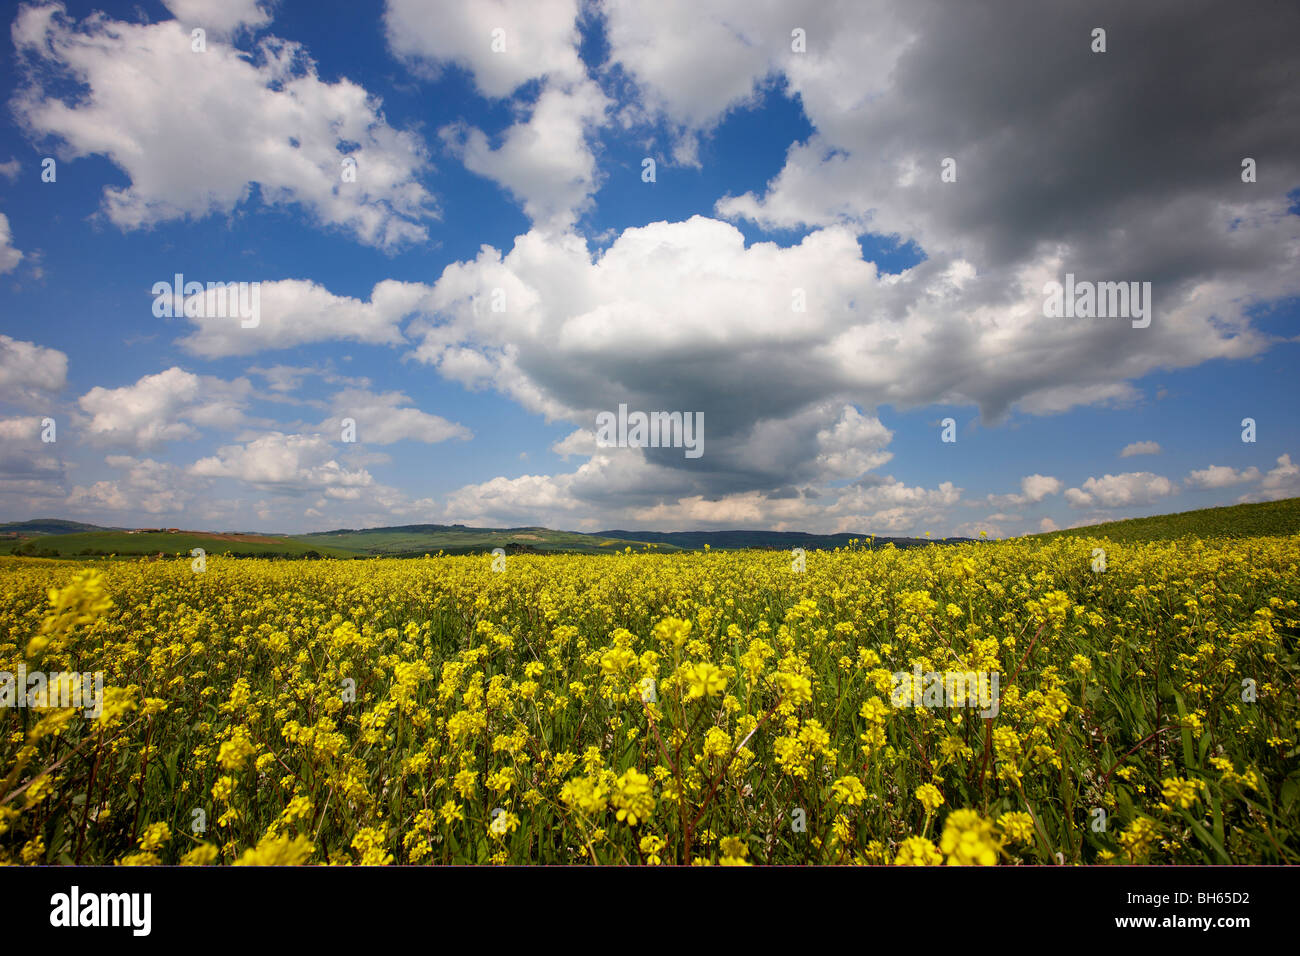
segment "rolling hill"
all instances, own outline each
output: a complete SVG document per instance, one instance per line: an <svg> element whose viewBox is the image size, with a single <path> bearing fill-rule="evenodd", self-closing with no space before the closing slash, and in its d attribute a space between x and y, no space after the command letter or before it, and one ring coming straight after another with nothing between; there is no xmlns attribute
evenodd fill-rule
<svg viewBox="0 0 1300 956"><path fill-rule="evenodd" d="M370 554L415 555L426 553L483 553L497 547L526 552L608 553L630 547L636 550L648 548L663 552L709 549L732 550L752 548L788 550L795 547L828 550L846 546L854 539L865 545L870 539L870 535L849 533L829 535L753 530L674 532L629 531L619 530L588 533L561 531L538 527L500 529L467 527L463 525L415 525L357 530L346 529L295 536L299 541L324 543L337 548ZM874 538L875 547L891 542L899 548L931 544L930 538ZM934 543L951 543L970 539L934 539Z"/></svg>
<svg viewBox="0 0 1300 956"><path fill-rule="evenodd" d="M866 545L873 540L867 535L756 531L635 532L619 531L584 533L535 527L493 528L428 524L358 529L344 529L296 535L203 532L187 530L139 530L113 529L49 519L0 526L0 553L45 557L139 556L186 553L200 547L210 554L230 553L237 556L362 558L378 556L419 557L425 554L477 554L501 548L510 553L614 553L628 548L666 553L701 549L736 550L748 548L826 550L847 546L852 539ZM932 543L927 538L874 538L874 545L918 546Z"/></svg>
<svg viewBox="0 0 1300 956"><path fill-rule="evenodd" d="M33 535L51 535L110 530L123 530L114 528L106 528L92 524L56 519L42 518L19 522L0 523L0 534L8 535L13 534L22 536Z"/></svg>
<svg viewBox="0 0 1300 956"><path fill-rule="evenodd" d="M189 554L194 548L201 548L208 554L228 553L237 556L302 558L309 557L353 557L350 552L318 545L314 546L285 536L187 531L132 531L101 529L101 530L38 534L19 538L0 539L0 553L45 557L96 557L112 555L129 556Z"/></svg>
<svg viewBox="0 0 1300 956"><path fill-rule="evenodd" d="M1277 501L1227 506L1154 516L1135 518L1050 532L1036 537L1059 537L1070 536L1107 537L1117 541L1139 541L1168 540L1186 537L1200 538L1287 535L1300 533L1300 498L1289 498Z"/></svg>
<svg viewBox="0 0 1300 956"><path fill-rule="evenodd" d="M957 543L972 540L967 538L932 539L928 538L872 536L858 533L814 534L803 532L756 531L748 530L677 532L619 531L600 532L606 537L638 540L670 546L676 549L701 549L707 545L714 550L730 550L752 548L788 550L799 546L807 550L831 550L849 545L854 539L861 545L873 544L878 547L890 543L900 548L926 545L932 543Z"/></svg>
<svg viewBox="0 0 1300 956"><path fill-rule="evenodd" d="M647 545L646 541L554 530L540 527L525 527L502 529L430 524L361 529L343 529L294 536L294 540L319 549L324 546L367 555L414 556L441 551L448 554L483 553L498 547L517 552L563 552L592 553L613 552L629 546L639 550ZM679 550L670 546L659 550Z"/></svg>

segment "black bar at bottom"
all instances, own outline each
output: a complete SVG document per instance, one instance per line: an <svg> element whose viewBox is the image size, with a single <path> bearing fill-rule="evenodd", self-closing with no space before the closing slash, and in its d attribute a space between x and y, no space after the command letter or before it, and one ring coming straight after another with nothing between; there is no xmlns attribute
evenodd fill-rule
<svg viewBox="0 0 1300 956"><path fill-rule="evenodd" d="M677 939L730 940L782 924L813 947L830 942L826 929L856 932L889 925L971 943L987 932L989 941L1039 931L1068 932L1079 941L1112 936L1181 940L1195 934L1218 944L1261 929L1282 932L1300 884L1296 869L1285 867L1023 867L988 868L818 867L731 868L455 867L140 868L120 867L0 867L0 893L7 931L28 944L40 936L114 937L126 943L181 942L231 932L262 945L375 943L375 934L400 928L490 939L494 949L512 936L535 946L543 937L615 941L643 933L648 941L668 931ZM85 927L84 921L119 924Z"/></svg>

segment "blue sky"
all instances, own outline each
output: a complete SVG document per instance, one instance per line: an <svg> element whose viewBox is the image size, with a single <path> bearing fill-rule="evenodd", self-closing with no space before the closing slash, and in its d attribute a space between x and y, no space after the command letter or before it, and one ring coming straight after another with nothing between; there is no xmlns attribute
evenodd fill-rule
<svg viewBox="0 0 1300 956"><path fill-rule="evenodd" d="M1300 166L1293 91L1272 88L1293 56L1269 6L1245 5L1233 32L1196 13L1172 36L1157 4L1138 15L1122 4L1070 4L1026 15L1000 3L989 17L924 3L744 3L392 0L385 4L172 0L168 3L19 5L0 62L7 101L0 113L0 520L58 516L109 525L288 531L420 522L673 530L744 527L893 534L1017 534L1122 517L1300 495L1296 376ZM1152 282L1152 320L1045 317L1042 286L1069 273L1096 281ZM705 454L595 444L595 415L618 407L703 414ZM155 317L153 286L179 272L188 280L258 283L256 326L233 315ZM1241 158L1256 160L1257 181L1242 182ZM1256 441L1243 443L1241 420L1256 420ZM1108 50L1093 51L1096 25L1106 27ZM940 441L949 416L958 440Z"/></svg>

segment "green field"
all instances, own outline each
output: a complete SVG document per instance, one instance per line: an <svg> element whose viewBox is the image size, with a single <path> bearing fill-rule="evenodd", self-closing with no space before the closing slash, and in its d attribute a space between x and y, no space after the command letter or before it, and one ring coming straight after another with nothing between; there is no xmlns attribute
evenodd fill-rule
<svg viewBox="0 0 1300 956"><path fill-rule="evenodd" d="M0 540L0 553L48 557L72 557L129 556L190 554L193 549L201 548L208 554L228 554L236 556L285 557L307 557L313 550L320 557L352 557L352 553L318 543L305 543L294 538L259 535L227 535L198 532L155 532L129 533L125 531L97 531L39 535L27 538Z"/></svg>
<svg viewBox="0 0 1300 956"><path fill-rule="evenodd" d="M1118 521L1052 532L1034 537L1108 537L1115 541L1130 542L1170 540L1186 537L1208 539L1208 538L1288 535L1300 533L1300 498L1289 498L1277 501L1220 507Z"/></svg>

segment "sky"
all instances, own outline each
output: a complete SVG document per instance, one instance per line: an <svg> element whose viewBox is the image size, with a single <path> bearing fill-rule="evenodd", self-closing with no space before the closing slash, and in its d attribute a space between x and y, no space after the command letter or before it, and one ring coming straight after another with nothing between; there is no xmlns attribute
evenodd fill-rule
<svg viewBox="0 0 1300 956"><path fill-rule="evenodd" d="M1300 312L1300 6L1276 2L938 2L934 0L389 0L385 3L201 0L96 3L8 4L0 78L0 520L57 517L111 526L293 532L418 523L645 530L770 529L893 535L1018 535L1121 518L1300 495L1297 359ZM702 422L700 451L596 440L598 415L676 411ZM1134 295L1093 313L1052 314L1049 291L1069 275L1077 286L1122 282ZM227 300L206 283L238 283Z"/></svg>

